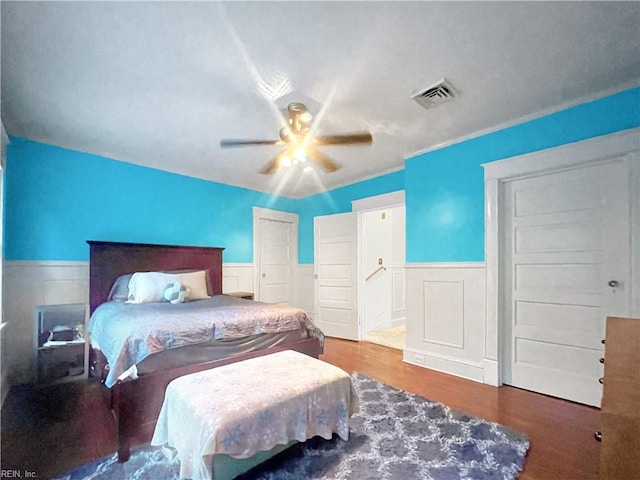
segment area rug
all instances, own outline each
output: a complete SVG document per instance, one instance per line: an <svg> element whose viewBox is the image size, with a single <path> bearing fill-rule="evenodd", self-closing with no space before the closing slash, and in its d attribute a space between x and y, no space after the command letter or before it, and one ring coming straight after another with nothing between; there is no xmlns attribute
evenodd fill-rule
<svg viewBox="0 0 640 480"><path fill-rule="evenodd" d="M237 480L456 480L460 479L481 480L515 479L523 467L529 442L525 435L495 423L491 423L453 410L446 406L378 382L364 375L356 373L352 376L360 397L360 412L351 419L349 442L336 437L328 441L318 437L292 447L243 475ZM159 448L146 446L133 450L129 461L123 464L117 462L115 455L78 468L58 478L68 480L171 480L179 478L177 460L169 461Z"/></svg>

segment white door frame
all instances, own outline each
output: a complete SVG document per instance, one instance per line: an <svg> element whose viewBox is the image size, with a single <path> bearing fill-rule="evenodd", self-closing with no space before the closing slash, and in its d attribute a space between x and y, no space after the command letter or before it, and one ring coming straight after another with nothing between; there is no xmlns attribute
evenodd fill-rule
<svg viewBox="0 0 640 480"><path fill-rule="evenodd" d="M294 301L297 297L297 281L295 281L297 276L298 252L298 228L299 218L297 214L258 207L253 207L253 286L255 299L260 300L259 296L260 288L260 241L261 243L259 223L261 219L278 221L292 224L292 247L290 285L290 302Z"/></svg>
<svg viewBox="0 0 640 480"><path fill-rule="evenodd" d="M485 185L485 254L486 278L485 356L483 361L484 383L497 386L502 384L502 362L504 321L504 294L501 271L504 252L501 238L504 222L503 202L504 182L525 176L611 160L623 157L629 162L632 175L631 182L631 199L630 224L631 232L640 232L640 128L636 128L619 132L490 163L483 164ZM631 255L632 261L630 287L632 316L640 316L640 240L637 234L632 234Z"/></svg>
<svg viewBox="0 0 640 480"><path fill-rule="evenodd" d="M405 205L405 191L401 190L366 198L352 201L352 211L357 213L357 278L358 278L356 287L358 292L358 322L359 326L358 337L360 341L364 336L364 325L360 318L361 312L364 312L364 296L360 293L364 291L364 274L362 264L362 215L366 212Z"/></svg>

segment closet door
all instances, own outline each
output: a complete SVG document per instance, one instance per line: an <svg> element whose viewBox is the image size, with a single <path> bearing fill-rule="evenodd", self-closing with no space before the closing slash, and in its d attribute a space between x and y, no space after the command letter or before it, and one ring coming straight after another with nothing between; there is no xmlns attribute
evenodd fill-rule
<svg viewBox="0 0 640 480"><path fill-rule="evenodd" d="M259 271L259 300L271 303L288 302L292 301L292 274L294 262L293 253L294 224L288 222L259 218L260 252L258 263Z"/></svg>
<svg viewBox="0 0 640 480"><path fill-rule="evenodd" d="M602 388L598 380L602 375L602 366L598 361L602 353L606 315L628 316L630 309L630 243L630 168L627 161L621 160L561 170L506 182L504 191L505 219L504 229L505 261L504 273L506 333L504 383L590 405L600 406Z"/></svg>

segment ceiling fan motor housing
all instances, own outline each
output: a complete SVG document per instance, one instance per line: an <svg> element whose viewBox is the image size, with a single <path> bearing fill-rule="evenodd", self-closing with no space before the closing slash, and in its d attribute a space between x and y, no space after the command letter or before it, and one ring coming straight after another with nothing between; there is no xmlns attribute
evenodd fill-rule
<svg viewBox="0 0 640 480"><path fill-rule="evenodd" d="M309 132L311 126L312 116L305 105L297 102L294 102L289 104L287 108L288 112L288 122L292 132L296 135L303 135Z"/></svg>

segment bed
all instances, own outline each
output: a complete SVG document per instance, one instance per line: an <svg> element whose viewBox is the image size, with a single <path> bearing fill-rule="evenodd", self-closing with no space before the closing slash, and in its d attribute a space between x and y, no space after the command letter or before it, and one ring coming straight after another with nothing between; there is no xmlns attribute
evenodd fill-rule
<svg viewBox="0 0 640 480"><path fill-rule="evenodd" d="M184 375L284 350L295 350L316 358L322 353L323 335L309 319L296 318L301 328L278 331L270 328L272 315L281 316L297 310L299 315L301 310L222 295L222 248L160 245L114 242L88 241L90 248L90 375L102 381L106 396L117 422L117 452L119 462L128 461L132 445L147 443L151 438L162 404L166 387L170 381ZM211 298L183 303L164 301L164 305L136 304L130 305L113 301L113 284L124 276L139 272L203 273L206 278L206 292ZM173 332L167 342L159 341L157 336L145 341L118 340L120 332L106 327L97 328L96 318L101 314L113 320L121 328L128 323L128 312L143 312L147 317L129 322L136 325L152 322L147 314L157 315L156 308L170 308L173 316L164 323L181 324L188 318L196 325L193 330ZM130 348L132 344L142 344L142 351L114 353L113 346ZM236 325L229 320L233 318L243 319L247 314L252 315L249 327ZM201 316L205 306L214 308L214 320ZM183 337L194 337L195 341L185 341Z"/></svg>

